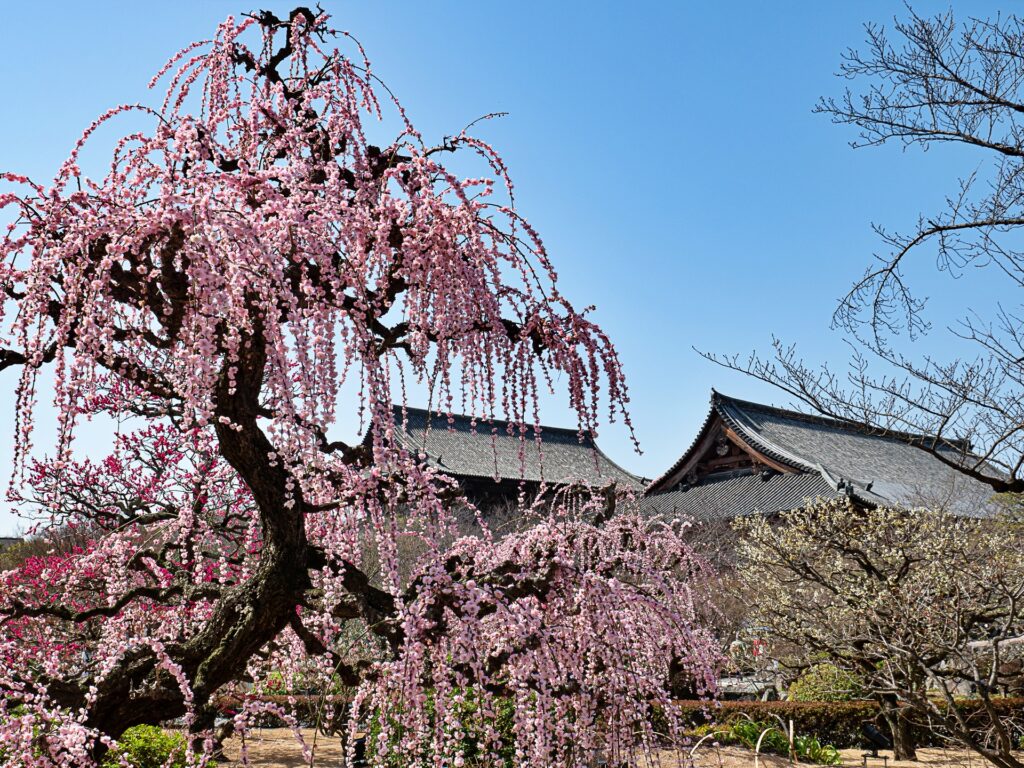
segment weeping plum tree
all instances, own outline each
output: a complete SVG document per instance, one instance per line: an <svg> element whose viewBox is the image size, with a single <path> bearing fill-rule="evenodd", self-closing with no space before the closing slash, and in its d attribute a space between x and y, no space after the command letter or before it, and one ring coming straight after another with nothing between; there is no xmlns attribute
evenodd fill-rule
<svg viewBox="0 0 1024 768"><path fill-rule="evenodd" d="M704 693L712 688L717 651L699 616L703 567L677 527L646 523L604 492L598 500L574 493L544 507L538 525L505 537L455 537L451 509L457 487L394 441L393 394L411 380L426 381L435 409L507 416L520 430L537 421L538 393L558 376L583 429L595 429L605 399L626 422L626 390L618 358L607 338L562 296L540 238L514 210L506 167L492 148L464 132L429 147L396 101L378 102L376 80L358 42L332 29L326 13L298 7L286 20L267 12L224 21L213 37L176 53L152 82L168 81L161 107L118 106L90 125L49 187L8 172L0 201L11 223L2 242L3 334L0 368L17 371L16 497L56 524L88 533L86 545L31 560L4 575L0 606L0 750L8 763L92 766L129 726L183 717L201 760L211 753L214 697L266 676L352 686L351 730L377 716L375 759L383 763L399 751L408 764L463 764L464 731L478 729L477 759L506 750L492 724L499 701L514 703L515 764L576 765L602 753L624 761L651 745L650 705L674 715L664 687L670 660ZM83 176L78 155L97 128L130 111L150 125L117 141L104 179ZM58 422L54 452L41 458L32 443L41 372L51 370ZM84 420L106 416L123 425L107 459L86 461L72 450ZM373 439L351 446L331 435L340 407L358 412ZM460 179L440 162L452 151L480 156L488 174ZM401 135L386 146L371 145L366 132L386 112L401 121ZM409 535L421 540L411 577L400 576L398 542ZM249 698L234 720L240 729L269 704ZM365 570L369 544L381 577ZM341 397L347 378L357 395Z"/></svg>

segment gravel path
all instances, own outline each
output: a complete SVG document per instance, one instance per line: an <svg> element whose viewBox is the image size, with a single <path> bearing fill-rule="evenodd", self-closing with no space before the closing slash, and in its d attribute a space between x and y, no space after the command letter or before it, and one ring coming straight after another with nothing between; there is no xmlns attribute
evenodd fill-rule
<svg viewBox="0 0 1024 768"><path fill-rule="evenodd" d="M255 768L300 768L311 764L303 756L302 747L289 729L258 729L251 733L246 743L249 764ZM977 756L961 750L922 749L917 751L920 759L916 762L893 761L889 752L888 768L986 768L989 764ZM698 751L695 761L696 768L755 768L754 756L752 751L737 747L724 747L719 750L705 745ZM339 739L317 735L312 729L303 729L302 736L305 744L312 752L313 768L336 768L342 765L342 752ZM229 763L221 763L222 768L234 768L240 765L241 740L233 738L224 746ZM844 768L862 768L862 750L850 749L841 751ZM660 753L657 768L678 768L686 762L676 753ZM765 755L758 762L760 768L785 768L790 765L787 759L773 755ZM882 760L868 759L868 768L883 768Z"/></svg>

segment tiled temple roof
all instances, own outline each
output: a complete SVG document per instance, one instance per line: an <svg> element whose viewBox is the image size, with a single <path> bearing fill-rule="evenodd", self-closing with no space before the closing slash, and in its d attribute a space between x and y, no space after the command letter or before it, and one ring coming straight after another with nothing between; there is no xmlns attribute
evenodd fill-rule
<svg viewBox="0 0 1024 768"><path fill-rule="evenodd" d="M620 467L599 450L591 435L571 429L540 426L540 444L531 426L521 434L518 427L502 420L476 421L465 415L448 416L417 408L406 408L404 414L400 405L394 408L397 440L409 451L426 454L428 464L454 477L541 482L560 484L577 481L596 487L615 481L621 486L641 487L640 479Z"/></svg>
<svg viewBox="0 0 1024 768"><path fill-rule="evenodd" d="M647 511L667 516L684 515L700 520L712 520L729 519L746 514L757 513L771 514L800 507L808 499L837 497L840 493L816 473L783 474L768 472L763 476L759 473L707 480L684 490L673 490L646 496L642 503Z"/></svg>
<svg viewBox="0 0 1024 768"><path fill-rule="evenodd" d="M965 444L943 443L939 449L941 459L918 446L928 442L924 436L874 430L865 425L834 420L732 398L713 391L710 413L696 440L676 463L648 487L648 498L667 492L682 494L676 503L682 504L682 498L712 483L713 478L702 479L686 492L680 473L696 456L708 431L720 425L753 452L792 473L815 476L815 495L847 494L868 505L929 506L972 517L993 513L992 489L944 462L943 458L954 464L973 461ZM777 505L775 485L786 473L760 486L748 479L743 494L736 490L734 516ZM705 496L714 497L720 506L727 488L723 485L719 491L705 490L692 497L695 503ZM803 481L791 480L794 491Z"/></svg>

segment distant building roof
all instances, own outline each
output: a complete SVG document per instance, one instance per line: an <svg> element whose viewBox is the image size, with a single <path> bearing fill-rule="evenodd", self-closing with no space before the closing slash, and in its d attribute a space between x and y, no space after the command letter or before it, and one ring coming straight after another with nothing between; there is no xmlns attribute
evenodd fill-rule
<svg viewBox="0 0 1024 768"><path fill-rule="evenodd" d="M473 420L470 416L440 414L417 408L406 408L404 414L401 406L394 406L396 436L399 443L410 452L425 454L427 463L445 473L460 478L492 479L557 484L578 481L598 488L614 481L621 486L641 487L640 479L620 467L599 450L590 434L573 429L541 426L539 444L532 426L521 435L518 426L503 420Z"/></svg>
<svg viewBox="0 0 1024 768"><path fill-rule="evenodd" d="M766 473L766 477L748 472L736 476L706 480L685 490L672 490L649 495L642 501L646 510L667 516L682 514L701 520L720 520L757 512L768 514L802 507L806 499L838 497L839 492L816 473L779 474L774 472Z"/></svg>
<svg viewBox="0 0 1024 768"><path fill-rule="evenodd" d="M717 505L716 517L729 517L756 511L771 512L801 505L803 497L847 495L869 505L930 506L973 517L993 512L992 488L963 474L916 445L927 440L923 436L875 431L866 425L829 419L732 398L713 391L709 415L690 448L668 471L651 483L646 492L651 506L675 505L675 510L705 517L708 505ZM968 458L966 445L945 442L939 450L954 463ZM664 494L674 498L656 499Z"/></svg>

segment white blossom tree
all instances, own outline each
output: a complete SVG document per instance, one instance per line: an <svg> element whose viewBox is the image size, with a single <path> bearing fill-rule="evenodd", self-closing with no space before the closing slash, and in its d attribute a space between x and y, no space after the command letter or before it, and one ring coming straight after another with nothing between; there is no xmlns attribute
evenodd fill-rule
<svg viewBox="0 0 1024 768"><path fill-rule="evenodd" d="M1024 637L1024 562L1021 558L1022 524L1008 519L967 519L930 511L856 507L844 500L829 500L781 514L776 520L758 516L738 520L740 577L755 599L750 606L753 620L768 629L772 639L803 664L826 660L857 673L878 703L892 733L897 760L915 758L913 725L925 726L972 749L1001 768L1020 768L1013 730L997 700L1009 671L1020 674L1016 664ZM956 706L955 698L968 693L977 700L970 707Z"/></svg>

